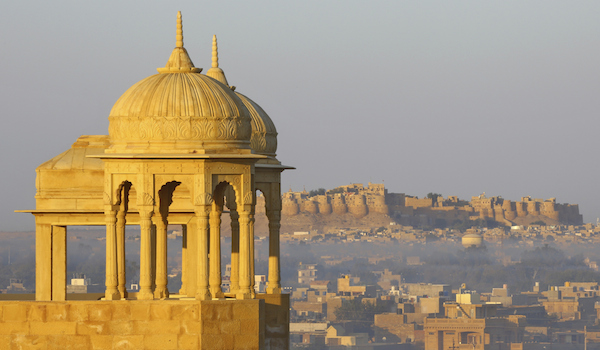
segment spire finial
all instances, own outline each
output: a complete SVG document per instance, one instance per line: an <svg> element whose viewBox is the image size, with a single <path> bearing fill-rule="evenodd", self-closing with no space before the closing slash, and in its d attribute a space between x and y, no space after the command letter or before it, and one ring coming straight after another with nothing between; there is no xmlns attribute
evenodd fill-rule
<svg viewBox="0 0 600 350"><path fill-rule="evenodd" d="M212 66L213 68L217 68L219 67L218 62L218 52L217 39L216 35L213 35L212 50Z"/></svg>
<svg viewBox="0 0 600 350"><path fill-rule="evenodd" d="M199 73L203 69L194 67L193 63L190 58L186 50L183 46L183 40L182 19L181 12L178 10L177 17L176 46L173 50L165 67L157 69L159 73Z"/></svg>
<svg viewBox="0 0 600 350"><path fill-rule="evenodd" d="M222 83L227 86L229 86L227 80L223 71L219 66L218 61L218 53L217 40L216 35L213 35L212 48L212 64L211 68L207 71L206 75Z"/></svg>
<svg viewBox="0 0 600 350"><path fill-rule="evenodd" d="M176 41L176 47L183 48L183 38L182 19L181 13L182 12L178 11L177 16L177 22Z"/></svg>

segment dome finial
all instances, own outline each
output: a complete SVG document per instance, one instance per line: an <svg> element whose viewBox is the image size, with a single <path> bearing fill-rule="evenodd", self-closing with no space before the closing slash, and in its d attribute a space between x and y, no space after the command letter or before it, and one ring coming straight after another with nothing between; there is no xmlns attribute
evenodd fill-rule
<svg viewBox="0 0 600 350"><path fill-rule="evenodd" d="M177 21L176 40L176 47L181 48L183 48L183 37L182 20L181 11L178 11L177 16Z"/></svg>
<svg viewBox="0 0 600 350"><path fill-rule="evenodd" d="M199 73L203 69L194 67L193 63L183 45L182 15L180 11L178 11L177 16L176 45L176 46L173 50L165 67L157 69L159 73Z"/></svg>
<svg viewBox="0 0 600 350"><path fill-rule="evenodd" d="M217 68L219 67L218 62L218 52L217 39L216 35L213 35L212 50L212 66L213 68Z"/></svg>
<svg viewBox="0 0 600 350"><path fill-rule="evenodd" d="M223 71L219 66L218 61L218 53L217 40L216 35L213 35L212 48L212 64L211 68L207 71L206 75L212 78L217 80L227 86L229 86L227 80Z"/></svg>

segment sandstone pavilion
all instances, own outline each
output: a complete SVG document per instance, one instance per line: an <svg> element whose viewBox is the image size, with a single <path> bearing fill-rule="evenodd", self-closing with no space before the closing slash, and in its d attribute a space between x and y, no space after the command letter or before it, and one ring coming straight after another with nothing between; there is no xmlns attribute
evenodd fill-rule
<svg viewBox="0 0 600 350"><path fill-rule="evenodd" d="M277 132L273 122L260 106L230 86L218 63L217 40L213 36L211 68L204 74L193 63L184 47L181 14L177 14L176 45L164 68L131 86L117 101L110 112L108 135L81 135L70 149L36 168L36 209L25 211L34 214L36 225L36 301L2 301L3 315L1 328L10 322L22 325L7 338L0 337L0 342L25 345L41 339L66 344L81 343L79 348L112 348L124 340L134 348L211 348L288 348L289 298L280 291L280 259L281 171L292 168L282 165L276 158ZM69 225L106 225L106 275L104 296L99 300L72 300L66 293L66 232ZM267 293L254 293L254 218L257 190L264 195L269 226L269 264ZM167 227L171 224L182 225L182 288L177 291L169 290L167 282ZM138 292L127 292L125 269L125 225L140 225L140 276ZM231 252L221 252L221 215L229 213L231 220ZM222 292L221 253L231 255L230 293Z"/></svg>

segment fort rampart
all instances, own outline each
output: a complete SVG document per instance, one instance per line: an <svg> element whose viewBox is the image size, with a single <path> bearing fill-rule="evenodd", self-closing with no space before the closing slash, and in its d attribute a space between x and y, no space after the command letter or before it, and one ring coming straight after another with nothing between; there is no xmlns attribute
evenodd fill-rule
<svg viewBox="0 0 600 350"><path fill-rule="evenodd" d="M341 186L324 194L312 195L308 192L294 192L290 191L282 195L282 214L288 216L294 216L303 213L319 215L342 215L349 213L358 218L362 218L372 212L393 215L429 215L433 217L481 219L489 218L507 225L513 224L517 218L541 217L550 219L546 221L564 224L583 224L583 219L577 204L557 204L555 198L545 199L533 199L529 197L522 197L520 201L515 202L498 197L486 197L485 193L479 196L473 196L469 202L460 200L457 196L451 196L447 198L432 195L424 198L420 198L399 193L388 193L383 184L375 184L369 183L366 187L361 184L353 184L346 186Z"/></svg>

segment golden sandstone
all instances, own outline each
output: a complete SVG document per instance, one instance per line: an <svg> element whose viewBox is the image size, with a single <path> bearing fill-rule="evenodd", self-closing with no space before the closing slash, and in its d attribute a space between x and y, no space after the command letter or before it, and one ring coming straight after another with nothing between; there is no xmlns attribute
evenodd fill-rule
<svg viewBox="0 0 600 350"><path fill-rule="evenodd" d="M0 348L167 349L284 349L288 347L289 323L289 296L281 293L279 238L281 207L280 175L283 170L290 169L276 159L277 133L273 122L260 106L228 85L223 70L218 67L217 38L213 37L212 66L205 75L193 63L184 47L181 14L177 15L176 45L166 65L155 74L133 85L116 102L109 115L109 135L82 135L70 149L37 167L36 209L30 211L36 219L36 301L0 301ZM106 225L106 290L103 300L71 301L66 295L66 235L68 225ZM256 190L263 192L269 224L269 266L267 295L254 292L254 222ZM170 291L167 284L167 227L171 224L183 225L182 290ZM128 293L125 286L125 225L139 225L141 232L139 293ZM232 221L231 292L226 294L222 291L220 237L221 215L226 207Z"/></svg>
<svg viewBox="0 0 600 350"><path fill-rule="evenodd" d="M282 212L284 216L292 217L304 213L327 216L333 212L338 215L351 214L359 220L371 213L385 214L394 217L402 216L425 215L433 219L446 219L450 221L458 219L465 219L488 218L510 226L542 220L551 225L562 224L583 225L583 219L577 204L565 204L557 203L555 198L545 199L533 199L529 196L521 198L521 201L511 201L498 196L487 197L485 193L472 197L470 202L460 200L457 196L449 196L445 198L441 195L419 198L400 193L389 193L383 184L368 183L368 185L354 184L339 187L326 193L312 196L307 191L297 192L288 191L282 195Z"/></svg>

